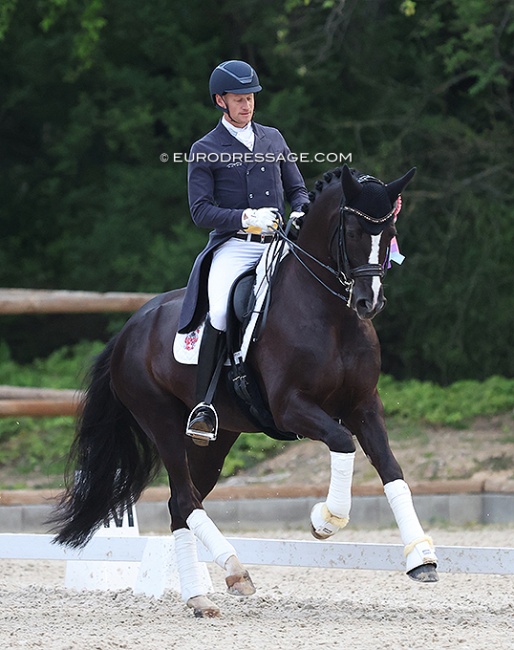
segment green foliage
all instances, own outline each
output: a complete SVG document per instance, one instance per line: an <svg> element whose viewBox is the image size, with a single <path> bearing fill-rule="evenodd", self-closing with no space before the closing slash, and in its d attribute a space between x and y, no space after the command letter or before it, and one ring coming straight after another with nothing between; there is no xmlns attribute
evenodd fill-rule
<svg viewBox="0 0 514 650"><path fill-rule="evenodd" d="M514 14L511 0L370 1L349 3L323 0L225 0L217 3L139 2L135 0L42 0L36 3L2 0L0 7L0 135L2 151L0 182L1 210L0 285L67 289L157 291L183 286L206 236L192 225L187 204L186 165L171 162L173 153L186 153L194 141L214 126L220 114L211 107L206 86L211 70L221 59L244 58L257 68L264 88L257 98L257 119L281 129L294 152L352 153L354 166L388 181L416 164L418 173L406 192L397 230L406 262L387 277L388 309L376 321L382 343L384 371L398 378L418 378L448 385L460 379L485 379L492 374L514 377L513 301L510 283L514 228L512 220L513 189L512 88L514 64ZM301 168L309 186L327 167L321 163L304 163ZM169 163L160 162L160 153L170 154Z"/></svg>
<svg viewBox="0 0 514 650"><path fill-rule="evenodd" d="M239 470L248 468L262 461L283 451L288 443L277 441L261 433L244 433L237 439L226 460L222 472L222 477L228 477L236 474Z"/></svg>
<svg viewBox="0 0 514 650"><path fill-rule="evenodd" d="M489 416L500 413L514 412L514 381L501 377L493 376L482 382L467 380L459 381L444 388L431 382L422 382L415 380L399 382L388 376L381 376L379 390L387 416L396 418L405 423L423 423L463 427L478 416Z"/></svg>
<svg viewBox="0 0 514 650"><path fill-rule="evenodd" d="M72 417L38 419L32 418L24 418L0 420L0 468L7 471L11 477L17 476L14 486L24 487L24 475L30 474L38 477L31 486L36 488L51 485L61 485L67 458L72 438L73 430ZM3 485L3 487L12 487L12 485Z"/></svg>
<svg viewBox="0 0 514 650"><path fill-rule="evenodd" d="M23 475L29 473L39 475L41 484L47 484L49 476L51 484L60 484L74 431L74 420L70 417L38 418L20 417L0 419L0 469L7 470L23 484ZM15 386L77 389L81 386L83 378L95 355L101 351L103 344L99 342L91 343L85 342L72 347L65 347L56 351L44 359L35 359L31 364L21 365L13 361L5 343L0 345L0 383ZM36 480L35 487L39 486Z"/></svg>
<svg viewBox="0 0 514 650"><path fill-rule="evenodd" d="M9 27L10 21L15 9L17 0L3 0L0 6L0 40L3 38Z"/></svg>
<svg viewBox="0 0 514 650"><path fill-rule="evenodd" d="M0 345L0 384L25 387L36 387L66 389L78 389L81 385L86 372L95 356L103 349L104 344L100 342L83 342L74 346L66 346L57 350L46 358L33 360L30 364L22 365L12 360L10 352L6 344L3 341Z"/></svg>
<svg viewBox="0 0 514 650"><path fill-rule="evenodd" d="M393 425L394 436L426 436L426 425L443 425L463 428L476 417L514 412L514 380L493 376L483 382L471 381L460 381L444 388L433 383L413 380L400 382L389 376L381 376L379 387L387 417ZM60 485L74 430L74 421L72 417L49 418L33 418L21 417L0 419L0 472L10 478L2 487L22 487L31 476L31 486ZM57 388L79 388L92 360L103 348L103 343L95 342L66 347L57 351L45 359L37 359L29 364L21 365L13 362L5 345L0 346L0 384ZM275 441L262 434L243 433L238 439L226 460L222 476L230 476L284 450L289 443ZM162 473L159 482L166 482L166 475Z"/></svg>

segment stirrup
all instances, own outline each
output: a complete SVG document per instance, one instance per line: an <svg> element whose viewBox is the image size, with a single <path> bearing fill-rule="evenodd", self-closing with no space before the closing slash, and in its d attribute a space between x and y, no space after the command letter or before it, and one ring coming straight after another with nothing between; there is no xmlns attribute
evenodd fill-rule
<svg viewBox="0 0 514 650"><path fill-rule="evenodd" d="M190 436L197 445L202 446L207 446L210 442L214 442L217 438L218 428L218 416L216 411L212 404L208 404L204 402L201 402L194 407L189 416L186 427L186 435ZM202 410L209 412L207 417L211 417L214 423L214 429L211 431L207 431L196 429L192 427L192 421L199 416Z"/></svg>

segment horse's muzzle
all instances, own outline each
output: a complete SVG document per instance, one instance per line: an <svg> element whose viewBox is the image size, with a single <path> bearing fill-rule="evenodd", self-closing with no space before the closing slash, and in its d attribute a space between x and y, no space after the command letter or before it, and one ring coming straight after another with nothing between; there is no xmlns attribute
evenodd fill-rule
<svg viewBox="0 0 514 650"><path fill-rule="evenodd" d="M386 297L381 297L374 305L372 300L365 298L358 298L354 300L354 308L358 316L362 320L370 320L372 319L385 308L387 301Z"/></svg>

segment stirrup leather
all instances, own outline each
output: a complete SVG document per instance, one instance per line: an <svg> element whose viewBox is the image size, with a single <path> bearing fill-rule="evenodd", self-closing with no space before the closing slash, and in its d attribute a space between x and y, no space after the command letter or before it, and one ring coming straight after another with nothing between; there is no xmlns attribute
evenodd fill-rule
<svg viewBox="0 0 514 650"><path fill-rule="evenodd" d="M186 434L194 439L193 440L207 444L210 442L214 442L217 438L218 428L218 416L216 411L212 404L210 404L203 402L201 402L194 407L189 416L186 427ZM195 418L198 417L201 410L209 411L208 417L210 416L214 423L214 427L213 431L203 431L192 428L192 423Z"/></svg>

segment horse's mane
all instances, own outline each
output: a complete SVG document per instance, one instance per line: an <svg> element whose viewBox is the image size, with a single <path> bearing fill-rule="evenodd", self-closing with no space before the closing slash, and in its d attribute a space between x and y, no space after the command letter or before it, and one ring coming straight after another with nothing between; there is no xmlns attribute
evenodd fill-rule
<svg viewBox="0 0 514 650"><path fill-rule="evenodd" d="M365 222L364 226L367 231L370 226L370 222L376 221L375 226L383 228L384 218L377 218L386 215L386 218L393 216L391 200L388 196L386 187L383 182L372 176L365 174L354 168L347 168L350 172L351 176L361 184L361 189L358 194L352 200L352 207L347 209L357 209L357 213L361 216L365 216ZM308 194L309 202L302 206L302 210L306 216L319 194L322 192L325 187L333 185L334 180L340 181L343 172L344 167L338 167L324 173L323 178L316 181L315 185L315 189ZM339 181L338 185L341 186Z"/></svg>
<svg viewBox="0 0 514 650"><path fill-rule="evenodd" d="M308 213L310 207L315 200L317 196L321 193L325 186L331 183L334 178L339 179L341 178L342 171L342 167L338 167L324 173L323 178L316 181L314 190L308 193L309 202L305 203L302 207L302 211L306 214ZM352 174L357 173L352 168Z"/></svg>

